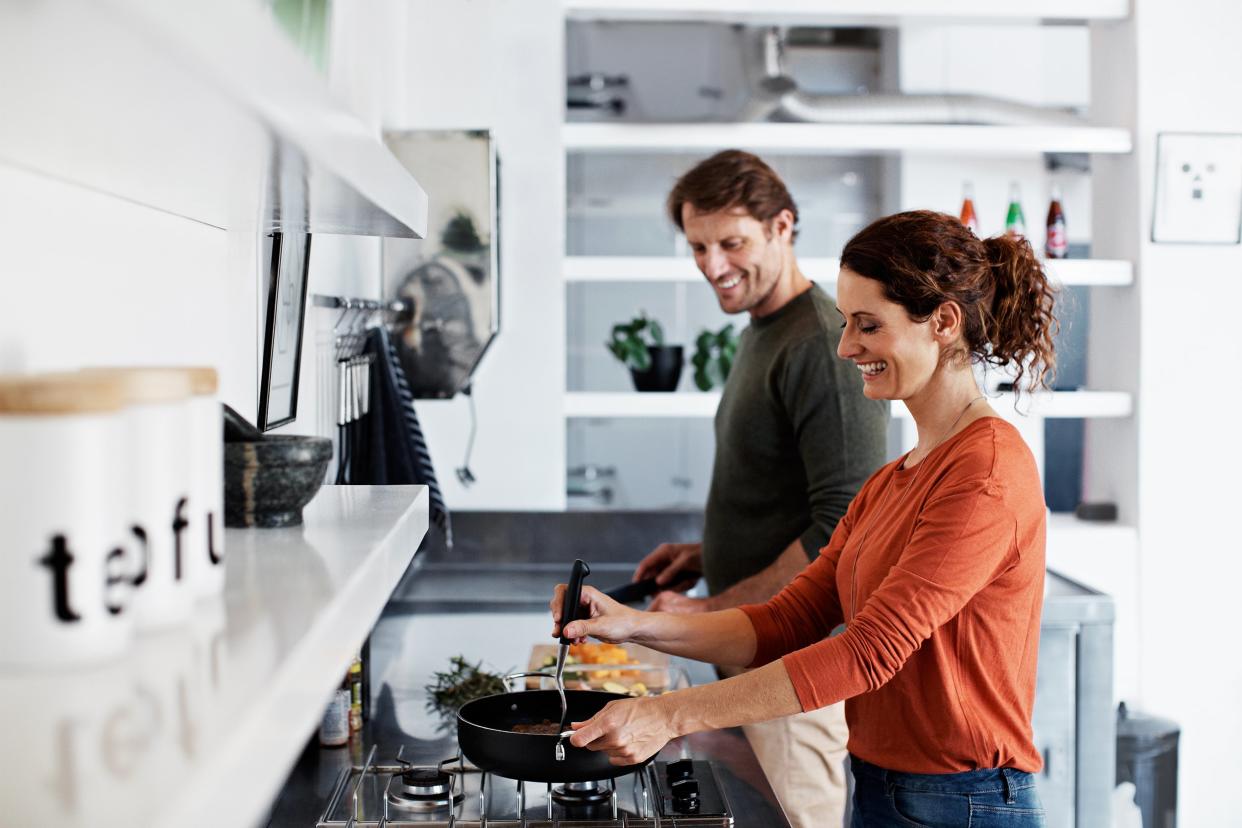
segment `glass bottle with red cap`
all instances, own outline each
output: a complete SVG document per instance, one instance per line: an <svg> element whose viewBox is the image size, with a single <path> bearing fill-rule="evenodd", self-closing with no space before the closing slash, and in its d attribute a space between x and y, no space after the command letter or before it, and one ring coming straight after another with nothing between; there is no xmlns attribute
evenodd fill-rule
<svg viewBox="0 0 1242 828"><path fill-rule="evenodd" d="M1054 186L1051 193L1051 199L1046 222L1046 235L1045 256L1050 259L1062 259L1067 257L1068 251L1068 244L1065 218L1061 202L1061 196L1059 188Z"/></svg>

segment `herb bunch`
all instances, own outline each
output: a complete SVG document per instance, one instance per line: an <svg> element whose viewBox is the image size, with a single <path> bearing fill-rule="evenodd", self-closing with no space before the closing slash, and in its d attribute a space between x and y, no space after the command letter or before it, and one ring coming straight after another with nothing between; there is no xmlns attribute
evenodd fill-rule
<svg viewBox="0 0 1242 828"><path fill-rule="evenodd" d="M427 709L447 717L456 716L460 707L472 700L486 696L506 692L507 688L501 676L481 669L482 662L471 665L462 655L451 657L449 671L434 673L435 681L424 688L428 691Z"/></svg>

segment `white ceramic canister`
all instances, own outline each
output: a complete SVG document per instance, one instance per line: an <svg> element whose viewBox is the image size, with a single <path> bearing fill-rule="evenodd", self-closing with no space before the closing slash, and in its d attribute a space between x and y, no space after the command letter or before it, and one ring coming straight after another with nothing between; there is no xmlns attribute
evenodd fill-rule
<svg viewBox="0 0 1242 828"><path fill-rule="evenodd" d="M127 519L130 535L128 569L134 589L133 603L138 631L162 628L183 622L191 616L195 597L186 560L193 555L194 538L189 534L192 456L191 378L185 369L156 367L91 368L83 373L117 378L126 400L122 416L125 429L125 484L129 495Z"/></svg>
<svg viewBox="0 0 1242 828"><path fill-rule="evenodd" d="M190 378L192 396L190 402L192 441L190 459L191 466L190 525L186 530L191 541L187 547L185 563L192 590L198 598L211 598L222 594L225 578L224 556L223 451L223 428L222 409L218 397L218 377L215 368L194 367L186 369Z"/></svg>
<svg viewBox="0 0 1242 828"><path fill-rule="evenodd" d="M126 650L132 636L134 614L126 568L126 545L120 529L127 487L122 451L124 427L121 411L124 395L118 381L75 373L0 377L0 550L0 670L74 666L109 659Z"/></svg>

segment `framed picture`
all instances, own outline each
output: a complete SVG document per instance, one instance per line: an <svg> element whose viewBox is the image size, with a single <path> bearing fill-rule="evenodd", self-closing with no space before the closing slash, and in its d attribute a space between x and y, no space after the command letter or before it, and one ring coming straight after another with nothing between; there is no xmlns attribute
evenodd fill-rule
<svg viewBox="0 0 1242 828"><path fill-rule="evenodd" d="M383 242L383 292L386 299L409 301L414 313L398 327L397 348L415 398L451 398L468 387L473 373L499 330L499 164L492 135L485 130L423 130L386 133L384 142L427 192L430 209L426 239L385 238Z"/></svg>
<svg viewBox="0 0 1242 828"><path fill-rule="evenodd" d="M1242 134L1208 133L1160 133L1157 137L1157 152L1152 232L1152 243L1239 244L1242 240Z"/></svg>
<svg viewBox="0 0 1242 828"><path fill-rule="evenodd" d="M298 386L307 290L311 237L309 233L272 233L272 252L267 293L267 309L260 388L258 427L265 432L296 420Z"/></svg>

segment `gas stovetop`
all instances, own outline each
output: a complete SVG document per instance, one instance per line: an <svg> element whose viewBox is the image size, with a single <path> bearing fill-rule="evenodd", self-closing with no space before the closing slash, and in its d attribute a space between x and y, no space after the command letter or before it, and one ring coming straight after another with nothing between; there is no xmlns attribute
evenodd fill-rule
<svg viewBox="0 0 1242 828"><path fill-rule="evenodd" d="M433 766L416 767L397 756L389 762L376 762L374 748L363 768L343 770L317 828L336 826L355 828L612 828L705 828L735 825L723 789L711 763L703 760L656 761L641 770L612 780L556 785L515 781L477 769L457 756Z"/></svg>

